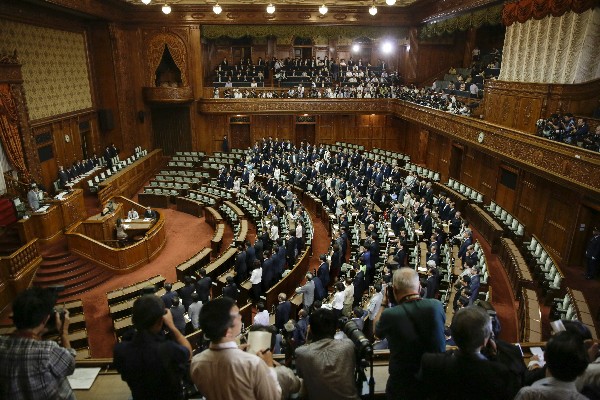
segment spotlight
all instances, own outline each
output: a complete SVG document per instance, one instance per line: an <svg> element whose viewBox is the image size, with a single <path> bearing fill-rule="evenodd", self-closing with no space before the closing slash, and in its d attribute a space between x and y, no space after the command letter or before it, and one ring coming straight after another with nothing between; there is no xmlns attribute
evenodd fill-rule
<svg viewBox="0 0 600 400"><path fill-rule="evenodd" d="M325 4L321 4L323 5L319 7L319 12L323 15L325 15L328 11L328 9L326 5Z"/></svg>
<svg viewBox="0 0 600 400"><path fill-rule="evenodd" d="M369 13L370 15L374 16L376 15L378 11L376 6L373 4L369 9Z"/></svg>
<svg viewBox="0 0 600 400"><path fill-rule="evenodd" d="M143 4L148 5L151 1L152 0L141 0Z"/></svg>
<svg viewBox="0 0 600 400"><path fill-rule="evenodd" d="M388 54L392 52L393 48L393 46L391 42L384 42L381 47L383 53Z"/></svg>
<svg viewBox="0 0 600 400"><path fill-rule="evenodd" d="M360 50L360 45L358 44L353 44L352 47L352 51L356 53L358 53Z"/></svg>
<svg viewBox="0 0 600 400"><path fill-rule="evenodd" d="M171 13L171 7L166 3L165 3L162 8L162 12L167 15Z"/></svg>
<svg viewBox="0 0 600 400"><path fill-rule="evenodd" d="M267 13L269 14L273 14L275 11L275 6L271 3L269 3L266 9Z"/></svg>
<svg viewBox="0 0 600 400"><path fill-rule="evenodd" d="M219 14L222 12L222 8L218 3L218 1L213 7L213 12L218 15Z"/></svg>
<svg viewBox="0 0 600 400"><path fill-rule="evenodd" d="M396 2L396 0L386 0L386 4L390 6L393 6Z"/></svg>

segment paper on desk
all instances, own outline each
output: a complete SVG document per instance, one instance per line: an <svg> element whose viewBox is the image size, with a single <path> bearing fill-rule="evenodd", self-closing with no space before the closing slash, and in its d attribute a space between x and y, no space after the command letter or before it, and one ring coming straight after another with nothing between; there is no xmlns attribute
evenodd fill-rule
<svg viewBox="0 0 600 400"><path fill-rule="evenodd" d="M259 351L271 348L271 333L262 331L251 331L248 335L248 347L247 352L252 353L250 354L255 354Z"/></svg>
<svg viewBox="0 0 600 400"><path fill-rule="evenodd" d="M68 380L72 389L90 389L93 383L100 372L101 368L98 367L94 368L76 368L71 376L68 376Z"/></svg>
<svg viewBox="0 0 600 400"><path fill-rule="evenodd" d="M143 221L146 222L150 221L153 219L151 218L144 218Z"/></svg>

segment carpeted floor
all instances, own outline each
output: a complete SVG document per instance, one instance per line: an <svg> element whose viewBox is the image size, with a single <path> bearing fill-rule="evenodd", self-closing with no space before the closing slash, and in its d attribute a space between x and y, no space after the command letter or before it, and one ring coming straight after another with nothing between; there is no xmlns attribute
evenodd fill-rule
<svg viewBox="0 0 600 400"><path fill-rule="evenodd" d="M112 348L115 342L112 320L109 315L106 292L138 282L160 274L170 283L176 280L176 266L198 252L202 248L209 246L213 233L212 228L204 222L204 218L200 218L170 209L159 209L158 211L165 215L165 225L167 240L165 246L155 260L133 272L123 275L116 275L110 281L77 297L82 299L91 355L96 358L112 357ZM231 229L227 228L224 237L224 241L228 241L225 245L229 245L232 236Z"/></svg>

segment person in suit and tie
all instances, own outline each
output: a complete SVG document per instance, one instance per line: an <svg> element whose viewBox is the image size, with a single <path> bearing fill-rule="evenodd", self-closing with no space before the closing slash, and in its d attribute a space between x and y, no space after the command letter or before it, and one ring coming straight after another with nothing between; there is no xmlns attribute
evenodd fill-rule
<svg viewBox="0 0 600 400"><path fill-rule="evenodd" d="M585 255L586 255L587 266L586 277L587 280L595 279L598 273L598 268L600 264L600 230L598 227L594 227L592 236L588 242Z"/></svg>
<svg viewBox="0 0 600 400"><path fill-rule="evenodd" d="M457 255L461 259L463 264L466 262L466 257L468 248L472 243L472 234L470 230L465 230L463 234L463 241L460 247L459 251Z"/></svg>
<svg viewBox="0 0 600 400"><path fill-rule="evenodd" d="M284 329L285 323L289 321L291 312L291 302L287 300L287 297L285 293L280 293L278 296L279 303L276 308L275 317L275 326L279 331Z"/></svg>
<svg viewBox="0 0 600 400"><path fill-rule="evenodd" d="M419 222L420 227L423 232L423 236L422 236L424 241L428 241L431 236L433 228L433 222L431 217L429 208L425 208Z"/></svg>
<svg viewBox="0 0 600 400"><path fill-rule="evenodd" d="M237 245L237 253L235 261L235 265L234 269L236 274L235 279L236 284L239 286L246 280L247 276L246 253L244 249L243 245Z"/></svg>
<svg viewBox="0 0 600 400"><path fill-rule="evenodd" d="M156 219L157 218L157 214L156 211L152 210L150 206L149 205L146 209L146 210L144 213L144 218Z"/></svg>

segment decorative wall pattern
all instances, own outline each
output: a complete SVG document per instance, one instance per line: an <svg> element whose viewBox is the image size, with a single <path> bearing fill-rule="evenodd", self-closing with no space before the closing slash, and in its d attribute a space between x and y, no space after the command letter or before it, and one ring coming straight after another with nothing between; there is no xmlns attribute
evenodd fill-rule
<svg viewBox="0 0 600 400"><path fill-rule="evenodd" d="M349 37L353 38L362 37L367 37L371 39L378 39L383 37L404 38L407 34L407 29L398 27L394 28L386 27L354 26L322 26L300 25L202 25L202 37L210 39L216 39L220 37L240 38L245 36L258 37L263 37L274 36L278 38L278 42L285 43L292 43L295 37L304 37L311 38L318 43L326 43L325 39L330 38Z"/></svg>
<svg viewBox="0 0 600 400"><path fill-rule="evenodd" d="M69 32L0 20L0 52L11 53L16 49L22 66L22 72L30 119L34 120L85 109L92 107L92 101L87 62L85 40L83 32Z"/></svg>
<svg viewBox="0 0 600 400"><path fill-rule="evenodd" d="M523 23L513 24L507 28L504 44L503 59L499 80L519 82L554 83L561 83L568 84L585 82L600 78L600 65L597 61L600 57L600 22L600 8L594 8L579 14L570 11L559 17L548 16L540 20L530 19Z"/></svg>
<svg viewBox="0 0 600 400"><path fill-rule="evenodd" d="M475 11L471 13L459 15L459 16L446 19L436 23L432 22L424 26L420 31L420 37L425 38L453 33L457 31L465 31L471 28L478 28L484 25L497 25L501 23L502 5L497 5L492 7Z"/></svg>

